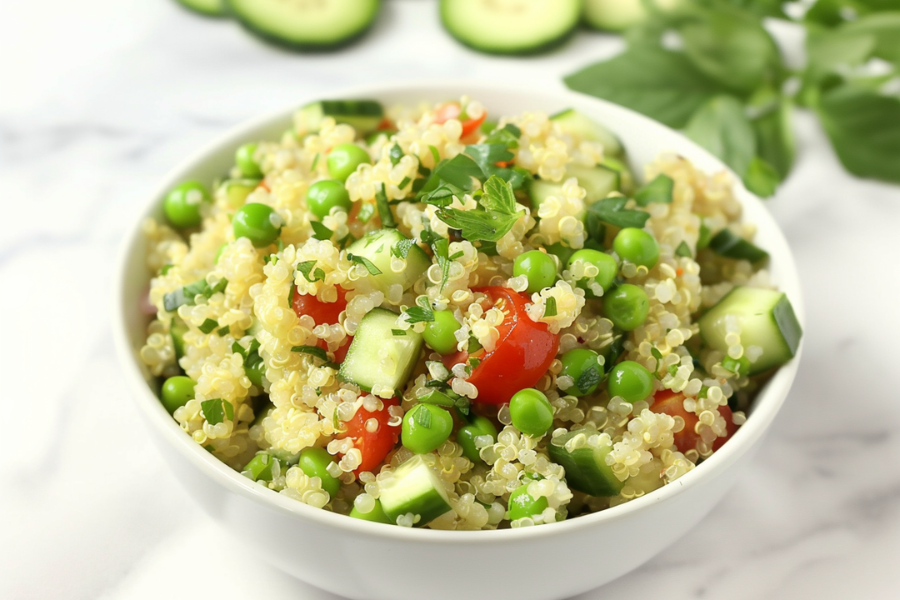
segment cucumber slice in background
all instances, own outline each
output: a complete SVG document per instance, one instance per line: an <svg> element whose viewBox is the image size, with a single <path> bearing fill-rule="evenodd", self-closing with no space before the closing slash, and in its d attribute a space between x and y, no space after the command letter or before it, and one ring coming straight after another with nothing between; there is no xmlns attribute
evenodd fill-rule
<svg viewBox="0 0 900 600"><path fill-rule="evenodd" d="M364 135L375 130L384 119L384 109L380 102L373 100L324 100L308 104L301 108L297 116L296 128L299 133L315 132L320 129L322 121L325 117L331 117L338 123L352 125L360 135Z"/></svg>
<svg viewBox="0 0 900 600"><path fill-rule="evenodd" d="M565 41L575 29L580 19L581 5L580 0L505 0L501 2L494 0L441 0L440 12L443 25L452 36L464 45L486 53L519 55L534 54L558 45Z"/></svg>
<svg viewBox="0 0 900 600"><path fill-rule="evenodd" d="M228 9L247 30L266 40L289 49L314 51L332 49L349 44L364 34L373 23L381 6L378 0L226 0Z"/></svg>
<svg viewBox="0 0 900 600"><path fill-rule="evenodd" d="M699 319L700 334L705 344L710 348L727 353L728 345L725 341L726 333L726 317L733 316L741 326L740 340L745 351L751 346L760 346L764 352L750 367L749 375L753 375L784 364L795 356L802 337L802 328L785 293L767 289L737 286Z"/></svg>
<svg viewBox="0 0 900 600"><path fill-rule="evenodd" d="M193 12L206 16L217 17L223 17L227 13L225 4L225 0L176 0L177 3Z"/></svg>
<svg viewBox="0 0 900 600"><path fill-rule="evenodd" d="M592 28L607 31L620 32L631 27L644 23L650 15L648 3L651 9L666 13L673 12L686 5L686 0L585 0L583 17L586 24Z"/></svg>
<svg viewBox="0 0 900 600"><path fill-rule="evenodd" d="M417 455L400 465L394 472L394 476L382 484L379 498L385 514L394 524L400 516L410 513L421 516L416 526L422 526L451 510L450 502L441 480L424 459L423 456Z"/></svg>

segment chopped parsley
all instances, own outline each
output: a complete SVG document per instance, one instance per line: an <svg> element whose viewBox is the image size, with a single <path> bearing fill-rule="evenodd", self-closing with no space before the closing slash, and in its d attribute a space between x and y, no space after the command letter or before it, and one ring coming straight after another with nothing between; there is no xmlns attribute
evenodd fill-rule
<svg viewBox="0 0 900 600"><path fill-rule="evenodd" d="M449 208L444 208L438 211L437 216L452 228L461 230L462 237L470 241L482 240L492 242L497 241L510 231L520 215L511 184L495 175L488 179L478 200L479 210L464 210Z"/></svg>
<svg viewBox="0 0 900 600"><path fill-rule="evenodd" d="M325 274L323 270L315 267L317 260L311 260L298 263L295 269L300 272L308 282L323 281L325 280Z"/></svg>
<svg viewBox="0 0 900 600"><path fill-rule="evenodd" d="M362 223L367 223L376 212L376 206L370 203L366 202L362 204L362 205L357 215L357 219Z"/></svg>
<svg viewBox="0 0 900 600"><path fill-rule="evenodd" d="M368 272L372 275L379 275L383 272L368 259L364 257L348 253L348 259L352 262L356 264L360 264L364 266Z"/></svg>
<svg viewBox="0 0 900 600"><path fill-rule="evenodd" d="M518 148L521 131L516 125L510 123L501 128L496 128L489 133L485 141L486 144L502 144L511 149Z"/></svg>
<svg viewBox="0 0 900 600"><path fill-rule="evenodd" d="M594 361L590 361L592 362L584 369L575 382L575 386L580 390L588 390L593 388L601 382L603 375L600 365Z"/></svg>
<svg viewBox="0 0 900 600"><path fill-rule="evenodd" d="M392 329L392 335L397 336L404 336L406 335L406 331L401 329Z"/></svg>
<svg viewBox="0 0 900 600"><path fill-rule="evenodd" d="M218 328L219 326L218 322L212 319L207 319L199 326L199 330L205 334L210 334L214 330Z"/></svg>
<svg viewBox="0 0 900 600"><path fill-rule="evenodd" d="M556 297L551 296L546 299L545 308L543 315L545 317L552 317L557 316L557 308ZM580 389L585 389L584 387Z"/></svg>
<svg viewBox="0 0 900 600"><path fill-rule="evenodd" d="M418 405L413 408L413 413L412 417L416 424L421 427L426 429L430 429L432 425L432 416L430 411L421 405Z"/></svg>
<svg viewBox="0 0 900 600"><path fill-rule="evenodd" d="M674 183L672 179L666 175L660 174L650 182L638 190L635 194L634 198L639 206L646 206L651 203L671 203L673 200L673 193Z"/></svg>
<svg viewBox="0 0 900 600"><path fill-rule="evenodd" d="M530 176L526 170L519 168L512 168L505 166L498 166L507 164L514 160L515 156L509 149L507 144L480 144L467 146L464 152L471 157L484 175L478 179L484 180L495 176L508 182L514 190L520 188Z"/></svg>
<svg viewBox="0 0 900 600"><path fill-rule="evenodd" d="M389 154L392 166L396 166L404 156L402 149L399 145L395 143L393 147L390 149Z"/></svg>
<svg viewBox="0 0 900 600"><path fill-rule="evenodd" d="M383 182L376 194L376 200L377 208L381 221L382 227L387 228L395 228L397 224L391 211L390 205L387 198Z"/></svg>
<svg viewBox="0 0 900 600"><path fill-rule="evenodd" d="M292 347L290 351L311 355L327 363L328 361L328 357L326 351L320 347L314 346L302 345Z"/></svg>
<svg viewBox="0 0 900 600"><path fill-rule="evenodd" d="M334 232L329 228L322 223L318 221L311 221L311 225L314 232L314 238L318 240L329 240L332 236Z"/></svg>
<svg viewBox="0 0 900 600"><path fill-rule="evenodd" d="M622 228L629 227L642 228L649 217L649 213L639 210L625 209L624 207L628 199L623 196L611 196L589 206L587 210L589 215L593 215L601 221Z"/></svg>
<svg viewBox="0 0 900 600"><path fill-rule="evenodd" d="M174 312L179 307L183 305L194 305L196 296L200 295L210 299L215 293L224 292L228 283L227 279L222 278L215 286L210 286L205 279L202 279L169 293L164 296L164 307L167 312Z"/></svg>
<svg viewBox="0 0 900 600"><path fill-rule="evenodd" d="M391 247L391 251L392 255L402 259L406 259L411 248L416 243L415 239L406 239L401 240Z"/></svg>
<svg viewBox="0 0 900 600"><path fill-rule="evenodd" d="M692 253L689 246L683 240L678 246L675 251L675 255L682 257L692 257Z"/></svg>
<svg viewBox="0 0 900 600"><path fill-rule="evenodd" d="M201 402L201 410L204 417L210 425L216 425L226 420L233 420L234 416L234 408L231 403L222 399L212 399Z"/></svg>
<svg viewBox="0 0 900 600"><path fill-rule="evenodd" d="M424 295L417 298L417 306L408 308L405 312L406 314L406 321L411 324L423 322L432 322L435 321L433 309L428 299Z"/></svg>

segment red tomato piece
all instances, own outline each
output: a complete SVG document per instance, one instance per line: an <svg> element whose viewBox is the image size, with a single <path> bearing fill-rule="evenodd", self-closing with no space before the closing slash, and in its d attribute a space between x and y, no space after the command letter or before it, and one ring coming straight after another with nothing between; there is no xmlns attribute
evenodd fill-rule
<svg viewBox="0 0 900 600"><path fill-rule="evenodd" d="M295 288L292 289L292 307L298 317L305 315L311 316L316 325L324 324L331 325L339 322L339 315L346 308L347 302L345 296L345 291L340 286L336 286L338 298L335 302L328 303L320 301L316 296L310 295L302 295L297 293Z"/></svg>
<svg viewBox="0 0 900 600"><path fill-rule="evenodd" d="M476 119L468 118L464 116L461 118L462 112L462 108L459 102L448 102L435 108L435 123L441 124L451 119L460 119L462 127L461 139L466 138L477 131L486 118L486 112L483 113L480 118Z"/></svg>
<svg viewBox="0 0 900 600"><path fill-rule="evenodd" d="M360 466L353 473L357 475L364 471L375 471L396 444L400 436L401 426L389 426L388 422L390 418L389 407L399 405L399 399L393 398L391 399L382 399L384 406L380 411L371 412L362 407L358 409L352 419L344 423L345 431L340 435L340 439L348 437L353 439L354 447L359 449L362 455ZM379 425L374 432L368 431L366 424L369 419L375 419Z"/></svg>
<svg viewBox="0 0 900 600"><path fill-rule="evenodd" d="M694 431L699 420L697 415L684 409L684 395L670 390L659 390L654 397L654 401L650 407L653 412L664 413L674 417L681 417L685 424L683 429L674 435L675 446L682 453L695 448L702 438ZM717 439L713 444L713 450L717 450L732 436L737 427L732 421L732 413L728 405L720 406L718 410L726 421L728 433L726 437Z"/></svg>
<svg viewBox="0 0 900 600"><path fill-rule="evenodd" d="M474 289L488 295L496 305L501 304L507 316L498 328L500 336L494 350L485 354L480 363L473 371L468 381L477 387L478 391L476 402L498 404L509 402L513 395L520 390L534 386L547 371L559 350L559 335L549 332L546 324L532 321L526 314L526 305L529 300L526 296L499 286Z"/></svg>

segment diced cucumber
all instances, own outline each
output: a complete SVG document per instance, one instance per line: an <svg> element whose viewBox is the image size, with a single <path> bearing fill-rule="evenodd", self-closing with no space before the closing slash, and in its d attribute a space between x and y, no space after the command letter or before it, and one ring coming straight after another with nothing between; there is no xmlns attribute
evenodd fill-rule
<svg viewBox="0 0 900 600"><path fill-rule="evenodd" d="M497 2L493 0L441 0L440 9L442 23L451 35L463 44L479 51L496 54L533 54L562 43L573 33L580 19L580 0L530 0L526 2Z"/></svg>
<svg viewBox="0 0 900 600"><path fill-rule="evenodd" d="M380 274L372 276L376 284L384 294L388 295L391 286L397 284L405 291L411 287L431 265L431 259L417 244L410 246L407 256L405 269L400 273L396 273L391 269L392 257L392 248L402 241L408 239L396 229L381 229L370 232L349 246L347 250L349 254L367 259L380 270Z"/></svg>
<svg viewBox="0 0 900 600"><path fill-rule="evenodd" d="M388 524L393 524L384 512L380 501L376 499L374 507L370 512L366 513L362 512L354 506L351 511L349 516L353 518L373 522Z"/></svg>
<svg viewBox="0 0 900 600"><path fill-rule="evenodd" d="M606 464L605 459L611 450L611 446L592 448L585 445L570 452L565 447L565 443L576 436L582 434L588 438L598 433L594 428L583 428L569 432L558 438L554 438L548 446L549 454L552 461L564 467L567 485L571 488L593 496L613 496L618 495L624 485L615 475L610 466Z"/></svg>
<svg viewBox="0 0 900 600"><path fill-rule="evenodd" d="M751 346L762 347L762 355L750 365L750 376L787 363L795 355L802 337L802 328L785 293L772 290L740 286L733 289L699 319L700 334L705 344L710 348L727 353L728 345L725 341L727 316L734 316L741 328L740 339L745 352Z"/></svg>
<svg viewBox="0 0 900 600"><path fill-rule="evenodd" d="M361 135L365 135L375 130L384 118L384 111L382 105L376 100L324 100L308 104L299 110L298 117L298 133L316 132L320 129L322 121L325 117L331 117L338 123L350 125Z"/></svg>
<svg viewBox="0 0 900 600"><path fill-rule="evenodd" d="M599 165L595 167L588 167L577 165L568 165L563 181L571 177L577 178L578 184L586 190L585 203L591 204L607 197L610 192L619 191L621 178L619 172L604 165ZM562 197L563 191L563 182L553 182L534 178L528 185L528 191L532 201L532 205L536 210L549 196Z"/></svg>
<svg viewBox="0 0 900 600"><path fill-rule="evenodd" d="M406 330L404 335L394 335L398 314L382 308L375 308L361 320L338 374L342 380L354 383L364 390L369 391L376 387L381 389L388 388L399 394L407 382L419 358L423 342L422 335L412 330Z"/></svg>
<svg viewBox="0 0 900 600"><path fill-rule="evenodd" d="M175 0L182 6L194 12L206 16L219 17L224 16L226 12L224 0Z"/></svg>
<svg viewBox="0 0 900 600"><path fill-rule="evenodd" d="M612 156L622 155L624 151L623 147L616 135L600 124L574 109L567 109L550 117L559 127L563 132L578 136L584 140L599 142L603 147L605 154Z"/></svg>
<svg viewBox="0 0 900 600"><path fill-rule="evenodd" d="M259 186L259 180L253 179L237 179L233 180L227 180L223 182L220 189L225 198L229 207L236 209L244 205L248 196Z"/></svg>
<svg viewBox="0 0 900 600"><path fill-rule="evenodd" d="M768 259L769 255L766 251L758 247L727 229L722 229L709 241L709 248L717 254L728 258L748 260L752 263L757 263Z"/></svg>
<svg viewBox="0 0 900 600"><path fill-rule="evenodd" d="M379 497L383 511L394 524L400 516L412 513L421 517L415 524L420 527L451 510L449 498L439 477L422 456L417 455L400 465L394 472L393 476L382 484Z"/></svg>
<svg viewBox="0 0 900 600"><path fill-rule="evenodd" d="M379 0L317 0L313 2L286 2L282 0L226 0L228 9L247 30L271 42L288 48L302 50L322 50L343 46L360 37L373 23L380 6Z"/></svg>
<svg viewBox="0 0 900 600"><path fill-rule="evenodd" d="M634 190L634 177L629 167L623 157L605 156L602 165L619 172L620 182L619 191L626 195L630 195Z"/></svg>

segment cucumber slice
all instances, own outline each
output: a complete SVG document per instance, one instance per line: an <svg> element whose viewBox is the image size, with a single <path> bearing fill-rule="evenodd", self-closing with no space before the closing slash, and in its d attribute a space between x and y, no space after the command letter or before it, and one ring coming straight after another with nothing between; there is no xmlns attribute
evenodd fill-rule
<svg viewBox="0 0 900 600"><path fill-rule="evenodd" d="M620 184L619 191L626 195L631 195L634 191L634 177L629 167L622 157L605 156L602 165L618 172Z"/></svg>
<svg viewBox="0 0 900 600"><path fill-rule="evenodd" d="M245 204L247 198L259 185L259 180L253 179L238 179L236 180L227 180L222 183L221 191L225 196L228 206L235 209L239 208Z"/></svg>
<svg viewBox="0 0 900 600"><path fill-rule="evenodd" d="M554 438L548 446L549 455L552 461L564 467L567 485L571 488L593 496L614 496L619 494L624 485L614 474L610 466L606 464L605 459L613 447L592 448L584 446L570 452L565 447L565 443L577 435L582 434L589 437L598 433L594 428L581 428L567 433L559 438Z"/></svg>
<svg viewBox="0 0 900 600"><path fill-rule="evenodd" d="M374 388L393 390L395 395L400 393L407 382L419 358L423 342L422 335L410 329L403 335L394 335L398 314L386 309L376 308L365 316L359 324L355 335L339 371L339 376L342 380L356 384L365 391L370 391Z"/></svg>
<svg viewBox="0 0 900 600"><path fill-rule="evenodd" d="M372 100L324 100L308 104L300 109L298 116L298 124L302 125L303 131L299 133L315 132L320 129L322 120L326 117L332 117L337 123L348 124L355 128L358 134L364 135L376 129L384 118L384 109L378 101Z"/></svg>
<svg viewBox="0 0 900 600"><path fill-rule="evenodd" d="M400 516L411 513L420 517L415 525L422 526L451 510L449 498L439 477L423 458L417 455L400 465L394 472L394 476L382 484L379 497L383 511L394 524Z"/></svg>
<svg viewBox="0 0 900 600"><path fill-rule="evenodd" d="M348 253L368 259L380 270L380 274L372 276L376 284L384 294L388 295L391 286L397 284L405 291L411 287L431 265L431 259L420 247L414 244L410 247L406 260L406 267L401 273L396 273L391 269L392 255L391 249L401 241L409 239L395 229L380 229L367 234L348 247Z"/></svg>
<svg viewBox="0 0 900 600"><path fill-rule="evenodd" d="M525 0L498 2L494 0L441 0L440 9L442 23L449 33L461 43L479 51L496 54L534 54L560 44L565 41L576 28L580 17L580 0Z"/></svg>
<svg viewBox="0 0 900 600"><path fill-rule="evenodd" d="M345 45L360 37L373 23L380 7L380 0L320 0L304 2L287 2L283 0L226 0L229 10L248 31L275 44L292 49L303 50L318 50L331 49Z"/></svg>
<svg viewBox="0 0 900 600"><path fill-rule="evenodd" d="M601 125L574 109L566 109L550 117L559 127L562 132L577 136L584 140L600 142L603 147L604 153L613 156L621 156L624 152L623 146L616 135Z"/></svg>
<svg viewBox="0 0 900 600"><path fill-rule="evenodd" d="M571 177L577 178L579 185L586 190L585 203L591 204L607 197L609 193L621 190L621 174L616 170L601 164L595 167L586 167L578 165L568 165L564 179ZM535 179L528 184L528 191L535 209L541 205L549 196L561 197L563 190L563 183L551 182L543 180Z"/></svg>
<svg viewBox="0 0 900 600"><path fill-rule="evenodd" d="M718 255L734 259L743 259L755 263L761 262L769 258L769 254L764 250L758 247L727 229L723 229L716 234L709 242L709 248Z"/></svg>
<svg viewBox="0 0 900 600"><path fill-rule="evenodd" d="M595 29L619 32L645 22L651 14L647 7L648 3L651 8L665 13L672 12L686 4L685 0L585 0L584 9L584 20L586 24Z"/></svg>
<svg viewBox="0 0 900 600"><path fill-rule="evenodd" d="M175 0L182 6L194 12L205 16L220 17L225 16L226 13L225 0Z"/></svg>
<svg viewBox="0 0 900 600"><path fill-rule="evenodd" d="M759 346L764 351L755 363L751 363L749 374L753 375L784 364L794 357L801 341L802 328L785 293L772 290L739 286L733 289L698 320L701 338L708 347L727 353L725 317L730 315L736 318L741 327L740 339L745 350L751 346Z"/></svg>

